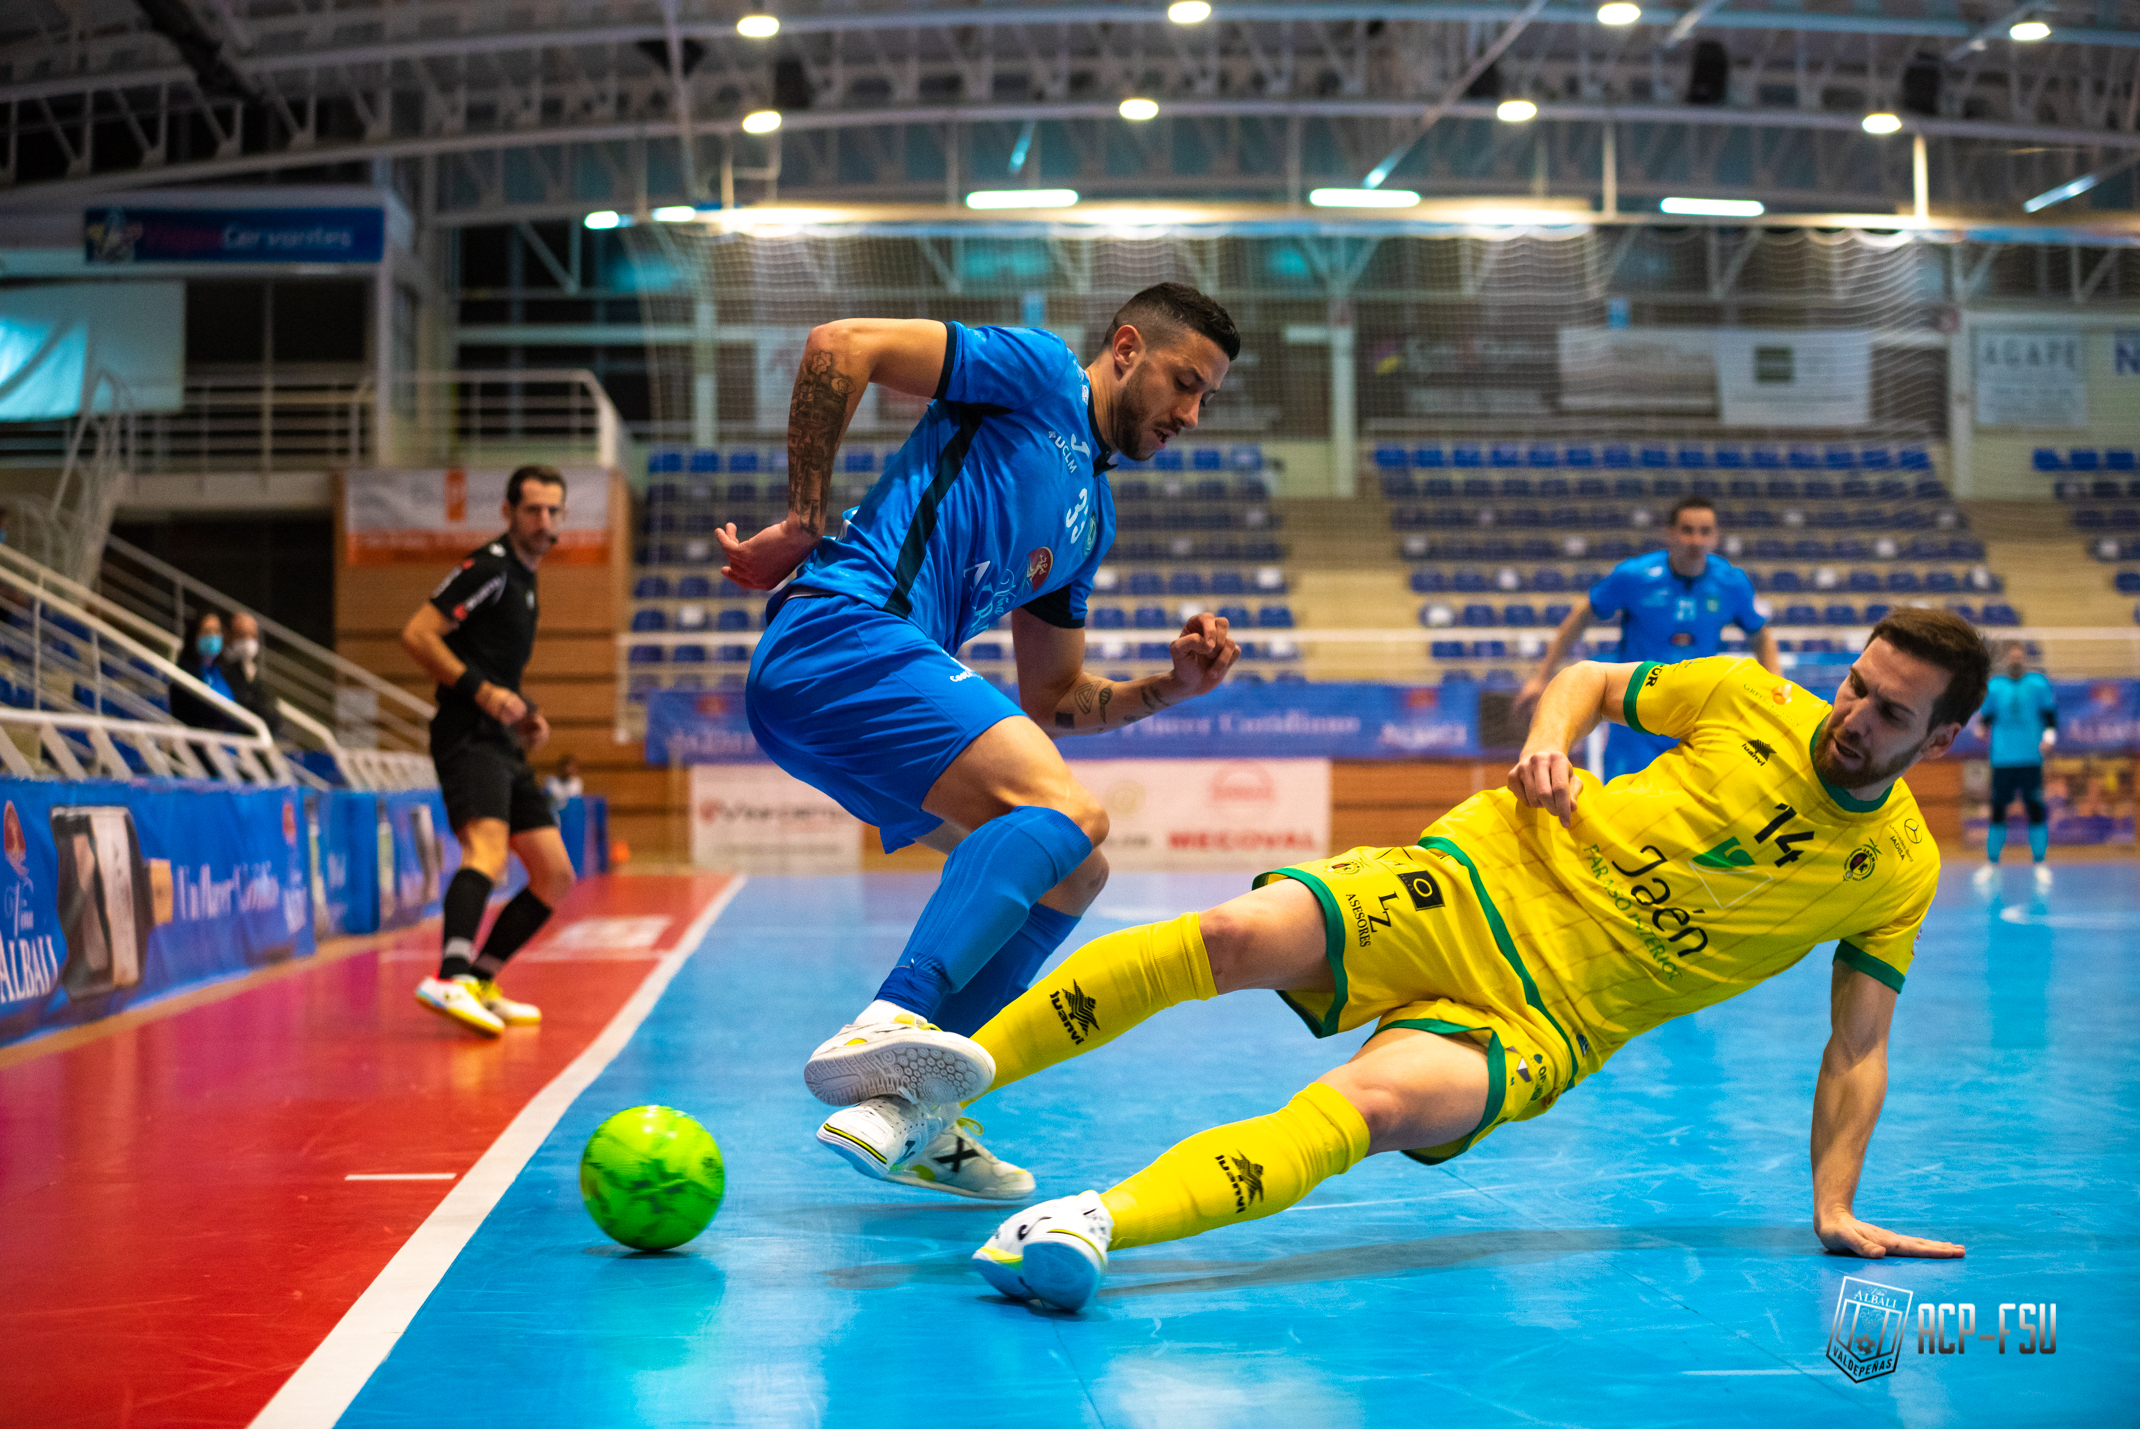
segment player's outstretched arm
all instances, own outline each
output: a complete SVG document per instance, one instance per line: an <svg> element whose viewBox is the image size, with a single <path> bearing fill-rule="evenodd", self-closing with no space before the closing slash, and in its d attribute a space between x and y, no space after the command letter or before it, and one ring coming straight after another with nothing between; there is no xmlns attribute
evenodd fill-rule
<svg viewBox="0 0 2140 1429"><path fill-rule="evenodd" d="M1519 720L1525 717L1538 701L1561 663L1574 648L1595 617L1589 601L1586 597L1574 605L1555 633L1535 672L1520 690L1512 706L1512 716Z"/></svg>
<svg viewBox="0 0 2140 1429"><path fill-rule="evenodd" d="M848 319L818 326L808 337L792 396L789 429L789 506L785 519L746 540L739 539L733 523L716 532L728 561L722 572L746 589L771 590L807 558L825 530L835 452L868 384L875 382L913 396L933 397L942 372L948 338L944 324L934 320Z"/></svg>
<svg viewBox="0 0 2140 1429"><path fill-rule="evenodd" d="M1852 1206L1866 1150L1884 1101L1887 1073L1887 1037L1896 1000L1895 990L1839 961L1834 968L1831 990L1831 1034L1819 1069L1812 1117L1811 1150L1816 1233L1828 1251L1877 1259L1888 1255L1956 1259L1966 1253L1962 1245L1897 1233L1858 1219Z"/></svg>
<svg viewBox="0 0 2140 1429"><path fill-rule="evenodd" d="M1112 681L1084 670L1084 630L1055 627L1021 609L1013 613L1013 640L1017 663L1020 701L1024 711L1054 737L1095 733L1120 728L1217 687L1240 655L1226 619L1206 613L1192 617L1170 645L1173 668L1169 673L1125 682Z"/></svg>
<svg viewBox="0 0 2140 1429"><path fill-rule="evenodd" d="M1507 787L1529 807L1546 809L1570 827L1581 790L1566 753L1602 719L1624 723L1624 700L1629 682L1638 666L1631 663L1580 662L1559 673L1546 687L1520 757L1507 776Z"/></svg>

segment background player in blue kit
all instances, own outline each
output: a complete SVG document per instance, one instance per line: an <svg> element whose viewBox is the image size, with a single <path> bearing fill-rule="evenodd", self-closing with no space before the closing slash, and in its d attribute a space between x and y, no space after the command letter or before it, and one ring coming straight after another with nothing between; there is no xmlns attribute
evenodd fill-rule
<svg viewBox="0 0 2140 1429"><path fill-rule="evenodd" d="M1578 602L1556 632L1536 672L1518 694L1512 710L1516 720L1525 721L1546 686L1593 620L1621 618L1621 636L1615 660L1669 663L1719 654L1724 626L1736 625L1747 638L1749 651L1770 674L1781 671L1776 644L1757 608L1750 578L1717 552L1716 510L1706 498L1696 496L1677 501L1668 517L1664 549L1619 563ZM1643 768L1678 741L1615 724L1607 737L1602 775L1606 781Z"/></svg>
<svg viewBox="0 0 2140 1429"><path fill-rule="evenodd" d="M1991 779L1990 819L1986 842L1987 865L1976 875L1980 884L1988 882L2006 844L2006 815L2016 797L2022 799L2027 819L2029 843L2039 885L2049 884L2047 812L2043 795L2043 762L2056 740L2057 719L2055 691L2044 673L2026 670L2026 648L2017 641L2006 645L2004 673L1992 678L1978 718L1989 736Z"/></svg>
<svg viewBox="0 0 2140 1429"><path fill-rule="evenodd" d="M1240 348L1235 325L1220 305L1186 285L1162 284L1135 295L1114 317L1100 354L1088 367L1049 332L918 320L847 319L811 332L791 401L788 517L747 540L720 532L732 580L766 590L803 567L768 607L768 628L753 657L745 703L753 733L770 759L881 829L887 851L917 841L950 854L941 882L876 999L808 1060L804 1079L821 1100L848 1107L822 1124L818 1138L866 1174L988 1199L1022 1199L1033 1177L982 1149L957 1104L985 1089L995 1074L989 1054L967 1036L1023 991L1105 883L1106 811L1072 776L1050 738L1117 728L1218 686L1240 653L1223 618L1198 614L1171 643L1169 673L1115 683L1083 670L1085 603L1115 530L1106 472L1117 453L1142 461L1197 422ZM824 535L833 454L868 382L934 400L837 538ZM1019 703L957 661L952 652L1011 613Z"/></svg>

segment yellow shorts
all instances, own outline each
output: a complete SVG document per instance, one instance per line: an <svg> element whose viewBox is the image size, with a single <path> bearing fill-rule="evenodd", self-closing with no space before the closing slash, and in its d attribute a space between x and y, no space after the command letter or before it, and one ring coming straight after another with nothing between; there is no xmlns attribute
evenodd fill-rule
<svg viewBox="0 0 2140 1429"><path fill-rule="evenodd" d="M1461 849L1431 838L1427 845L1364 849L1259 875L1256 887L1278 878L1294 879L1311 889L1323 909L1334 991L1287 991L1280 994L1319 1038L1373 1024L1468 1037L1487 1051L1489 1089L1486 1110L1478 1126L1455 1142L1405 1153L1430 1165L1461 1154L1500 1124L1527 1119L1548 1109L1579 1075L1578 1042L1587 1056L1587 1039L1573 1038L1544 1006L1489 896Z"/></svg>

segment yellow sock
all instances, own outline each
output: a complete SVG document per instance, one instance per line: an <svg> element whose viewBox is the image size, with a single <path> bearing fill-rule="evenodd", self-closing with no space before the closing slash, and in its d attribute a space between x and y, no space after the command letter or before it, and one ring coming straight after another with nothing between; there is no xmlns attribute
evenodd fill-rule
<svg viewBox="0 0 2140 1429"><path fill-rule="evenodd" d="M1111 1249L1159 1243L1274 1214L1296 1203L1323 1180L1348 1171L1367 1155L1370 1134L1363 1117L1342 1095L1323 1083L1304 1088L1279 1112L1207 1130L1182 1141L1147 1167L1101 1195L1115 1221Z"/></svg>
<svg viewBox="0 0 2140 1429"><path fill-rule="evenodd" d="M1155 1013L1186 1000L1206 1000L1216 995L1198 916L1194 912L1165 923L1145 925L1107 934L1083 946L980 1029L974 1037L995 1059L997 1072L991 1092L1112 1040Z"/></svg>

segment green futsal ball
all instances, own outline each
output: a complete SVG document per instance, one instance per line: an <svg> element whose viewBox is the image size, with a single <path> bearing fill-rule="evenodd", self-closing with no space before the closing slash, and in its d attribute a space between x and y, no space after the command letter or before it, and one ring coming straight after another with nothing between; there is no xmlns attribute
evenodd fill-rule
<svg viewBox="0 0 2140 1429"><path fill-rule="evenodd" d="M717 1143L701 1123L681 1111L651 1104L619 1112L602 1123L591 1136L580 1162L580 1188L584 1203L597 1225L612 1239L638 1250L666 1250L687 1242L704 1230L722 1203L726 1176Z"/></svg>

